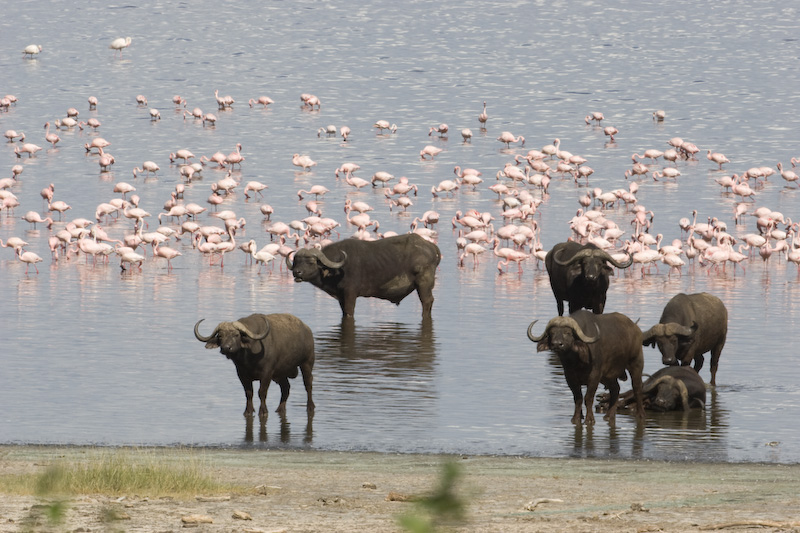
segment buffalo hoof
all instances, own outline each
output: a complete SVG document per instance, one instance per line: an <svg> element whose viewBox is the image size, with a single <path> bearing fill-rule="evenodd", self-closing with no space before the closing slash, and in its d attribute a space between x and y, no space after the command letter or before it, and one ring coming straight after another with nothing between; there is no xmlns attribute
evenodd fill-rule
<svg viewBox="0 0 800 533"><path fill-rule="evenodd" d="M286 404L285 402L281 402L278 407L275 411L277 413L282 414L280 415L285 415L286 411Z"/></svg>

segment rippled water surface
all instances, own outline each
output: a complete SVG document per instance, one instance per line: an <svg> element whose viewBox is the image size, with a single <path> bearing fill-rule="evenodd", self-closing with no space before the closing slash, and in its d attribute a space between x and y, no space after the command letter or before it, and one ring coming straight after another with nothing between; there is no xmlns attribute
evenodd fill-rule
<svg viewBox="0 0 800 533"><path fill-rule="evenodd" d="M606 306L651 326L675 293L707 291L723 299L729 310L729 334L707 410L684 415L651 415L640 429L629 415L619 415L614 429L601 420L591 429L571 425L572 399L555 357L537 352L524 333L533 318L544 323L557 313L544 269L531 260L500 275L491 252L459 268L452 219L457 210L489 211L502 226L501 202L488 188L507 161L560 139L562 149L584 156L595 171L588 184L607 190L627 187L631 156L680 136L701 148L696 161L679 161L677 181L639 180L638 202L655 213L651 233L664 235L664 244L682 236L677 221L697 209L700 221L717 216L737 238L757 230L753 216L733 221L734 198L713 179L798 157L797 10L779 2L680 2L649 7L636 2L405 3L356 6L349 2L277 2L255 9L231 2L92 4L65 11L59 2L41 1L7 12L0 23L0 93L17 95L19 102L0 114L0 130L15 129L43 148L35 157L16 159L11 142L0 145L0 171L5 178L19 162L25 169L10 189L21 205L0 213L0 238L20 237L45 260L27 273L10 248L0 249L0 443L28 443L286 446L324 449L785 462L800 462L800 441L794 420L800 416L800 354L793 343L800 320L798 269L777 253L766 263L756 256L734 272L685 266L682 276L633 268L613 278ZM210 264L185 239L170 245L182 252L170 272L163 260L146 260L141 271L121 272L117 258L95 266L82 256L52 261L47 239L74 217L94 219L95 206L112 198L117 181L133 183L152 229L181 176L167 154L186 147L198 156L232 152L239 142L246 160L232 175L243 183L220 205L248 221L236 241L269 242L260 204L273 205L273 220L288 222L308 215L295 191L318 183L332 190L321 201L323 213L340 221L342 239L355 232L343 215L344 199L369 201L381 231L407 232L414 217L432 208L440 213L438 243L444 255L437 276L432 324L424 324L415 294L396 307L384 301L359 299L354 324L341 323L338 303L309 284L295 284L284 268L251 266L240 251L225 256L224 268ZM192 325L202 317L206 327L253 313L289 312L305 321L316 334L315 417L307 422L301 380L295 380L285 419L273 413L265 425L245 423L243 394L231 363L193 338ZM569 223L587 186L555 175L536 217L545 250L570 236ZM380 170L407 177L421 189L406 213L390 206L379 189L354 189L333 176L343 162L359 163L363 179ZM753 203L798 219L799 191L775 174L756 193ZM38 191L53 182L56 198L73 206L51 230L19 219L27 211L47 212ZM43 124L64 116L70 106L103 122L98 131L60 128L55 149L45 142ZM453 177L454 165L481 169L485 181L474 191L463 188L452 197L433 198L430 187ZM187 188L185 201L206 205L211 185L226 174L209 166ZM117 163L106 173L82 146L98 135L108 140ZM219 117L214 127L188 117L171 103L174 94ZM599 110L620 132L613 142L583 116ZM157 178L132 178L131 169L149 159L161 166ZM263 199L245 199L242 185L253 179L270 185ZM122 217L103 226L116 239L133 232L133 222ZM352 128L349 141L317 135L317 130L330 124ZM632 214L619 206L605 213L631 235ZM307 154L319 164L306 173L291 165L292 153ZM299 94L314 93L323 102L320 111L301 110ZM114 38L129 35L133 44L118 57L107 46ZM495 139L504 129L527 139L507 149ZM731 159L722 172L704 157L708 148ZM380 118L398 124L397 134L380 134L371 126ZM646 373L661 367L659 352L645 347ZM419 152L427 143L445 149L432 161L420 161ZM237 100L232 110L217 110L214 90ZM249 107L246 100L265 94L276 102L267 108ZM44 46L37 58L25 60L20 51L31 42ZM430 126L449 123L449 137L428 136ZM484 131L476 119L485 100L490 118ZM267 399L271 410L277 406L278 388L274 384ZM657 108L668 112L664 123L651 119ZM472 142L463 143L459 130L472 128ZM162 120L150 122L149 107L160 109ZM87 109L90 94L100 99L96 111ZM200 223L223 226L205 212ZM136 106L137 94L146 95L149 106Z"/></svg>

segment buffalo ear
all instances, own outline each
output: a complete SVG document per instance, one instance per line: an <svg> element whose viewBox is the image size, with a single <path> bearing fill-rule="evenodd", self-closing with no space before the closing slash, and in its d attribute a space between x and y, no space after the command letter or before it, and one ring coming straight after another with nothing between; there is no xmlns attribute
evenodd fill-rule
<svg viewBox="0 0 800 533"><path fill-rule="evenodd" d="M643 346L655 347L656 342L654 337L650 337L649 339L643 339Z"/></svg>
<svg viewBox="0 0 800 533"><path fill-rule="evenodd" d="M549 337L545 335L537 344L537 352L549 351L550 350L549 341Z"/></svg>
<svg viewBox="0 0 800 533"><path fill-rule="evenodd" d="M205 346L206 349L217 349L221 346L219 345L217 336L215 336L207 342Z"/></svg>

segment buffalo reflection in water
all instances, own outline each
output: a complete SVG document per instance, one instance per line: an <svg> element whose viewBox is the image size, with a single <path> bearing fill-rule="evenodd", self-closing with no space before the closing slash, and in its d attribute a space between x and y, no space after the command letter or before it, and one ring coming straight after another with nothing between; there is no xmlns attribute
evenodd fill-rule
<svg viewBox="0 0 800 533"><path fill-rule="evenodd" d="M355 407L366 417L365 406L380 410L403 404L405 410L433 409L434 402L424 402L437 396L437 389L435 385L435 360L439 348L435 338L432 321L424 318L418 327L403 323L378 322L365 326L356 327L353 318L344 317L340 324L327 331L315 331L316 354L315 379L316 391L325 396L329 407L344 408Z"/></svg>

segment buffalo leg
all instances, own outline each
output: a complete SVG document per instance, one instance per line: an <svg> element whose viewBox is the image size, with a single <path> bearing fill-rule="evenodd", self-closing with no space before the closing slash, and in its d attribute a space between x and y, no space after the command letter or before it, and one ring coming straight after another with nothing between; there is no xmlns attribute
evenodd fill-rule
<svg viewBox="0 0 800 533"><path fill-rule="evenodd" d="M268 416L268 412L266 404L266 400L267 394L271 379L271 377L261 379L258 393L260 401L259 416L261 418L265 418Z"/></svg>
<svg viewBox="0 0 800 533"><path fill-rule="evenodd" d="M704 356L701 354L699 354L694 357L694 365L693 367L695 371L699 374L699 373L702 368L704 364Z"/></svg>
<svg viewBox="0 0 800 533"><path fill-rule="evenodd" d="M645 417L644 406L644 399L642 377L644 364L643 357L641 359L636 361L628 368L628 372L631 378L631 383L636 404L636 415L639 421L643 421Z"/></svg>
<svg viewBox="0 0 800 533"><path fill-rule="evenodd" d="M354 317L354 312L357 295L346 292L340 296L339 300L341 309L344 316Z"/></svg>
<svg viewBox="0 0 800 533"><path fill-rule="evenodd" d="M607 420L612 427L615 423L615 417L620 388L618 381L617 382L616 378L604 383L604 384L609 391L609 408L603 419ZM591 413L592 405L591 400L593 399L593 395L589 397L589 393L587 389L587 408Z"/></svg>
<svg viewBox="0 0 800 533"><path fill-rule="evenodd" d="M571 376L566 376L568 385L573 394L574 406L574 413L570 421L574 424L580 424L582 416L582 404L583 398L580 381L570 377Z"/></svg>
<svg viewBox="0 0 800 533"><path fill-rule="evenodd" d="M242 384L246 397L246 408L243 414L246 417L252 417L254 413L253 400L253 396L254 394L252 380L246 377L241 374L239 374L240 381Z"/></svg>
<svg viewBox="0 0 800 533"><path fill-rule="evenodd" d="M585 419L585 423L587 426L595 423L594 415L592 407L593 407L594 397L599 384L599 380L590 375L587 386L586 393L584 400L587 412ZM611 390L611 398L615 403L618 397L619 390L618 383L616 391ZM612 404L607 415L613 415L612 409L616 408L615 404ZM611 419L613 424L613 418L609 418Z"/></svg>
<svg viewBox="0 0 800 533"><path fill-rule="evenodd" d="M281 396L279 405L275 412L282 414L285 414L286 410L286 401L288 400L290 389L290 385L288 377L284 377L276 381L280 387L281 391Z"/></svg>
<svg viewBox="0 0 800 533"><path fill-rule="evenodd" d="M418 280L416 288L419 298L423 308L422 313L422 317L430 317L434 300L433 289L435 282L435 273L432 271L418 274Z"/></svg>
<svg viewBox="0 0 800 533"><path fill-rule="evenodd" d="M711 368L711 379L710 384L715 386L715 378L718 366L719 359L724 346L724 342L723 342L713 348L711 352L711 360L710 364Z"/></svg>
<svg viewBox="0 0 800 533"><path fill-rule="evenodd" d="M315 409L315 405L312 399L313 378L312 371L312 366L308 363L304 363L300 368L304 384L307 394L307 411L309 414L313 413Z"/></svg>

